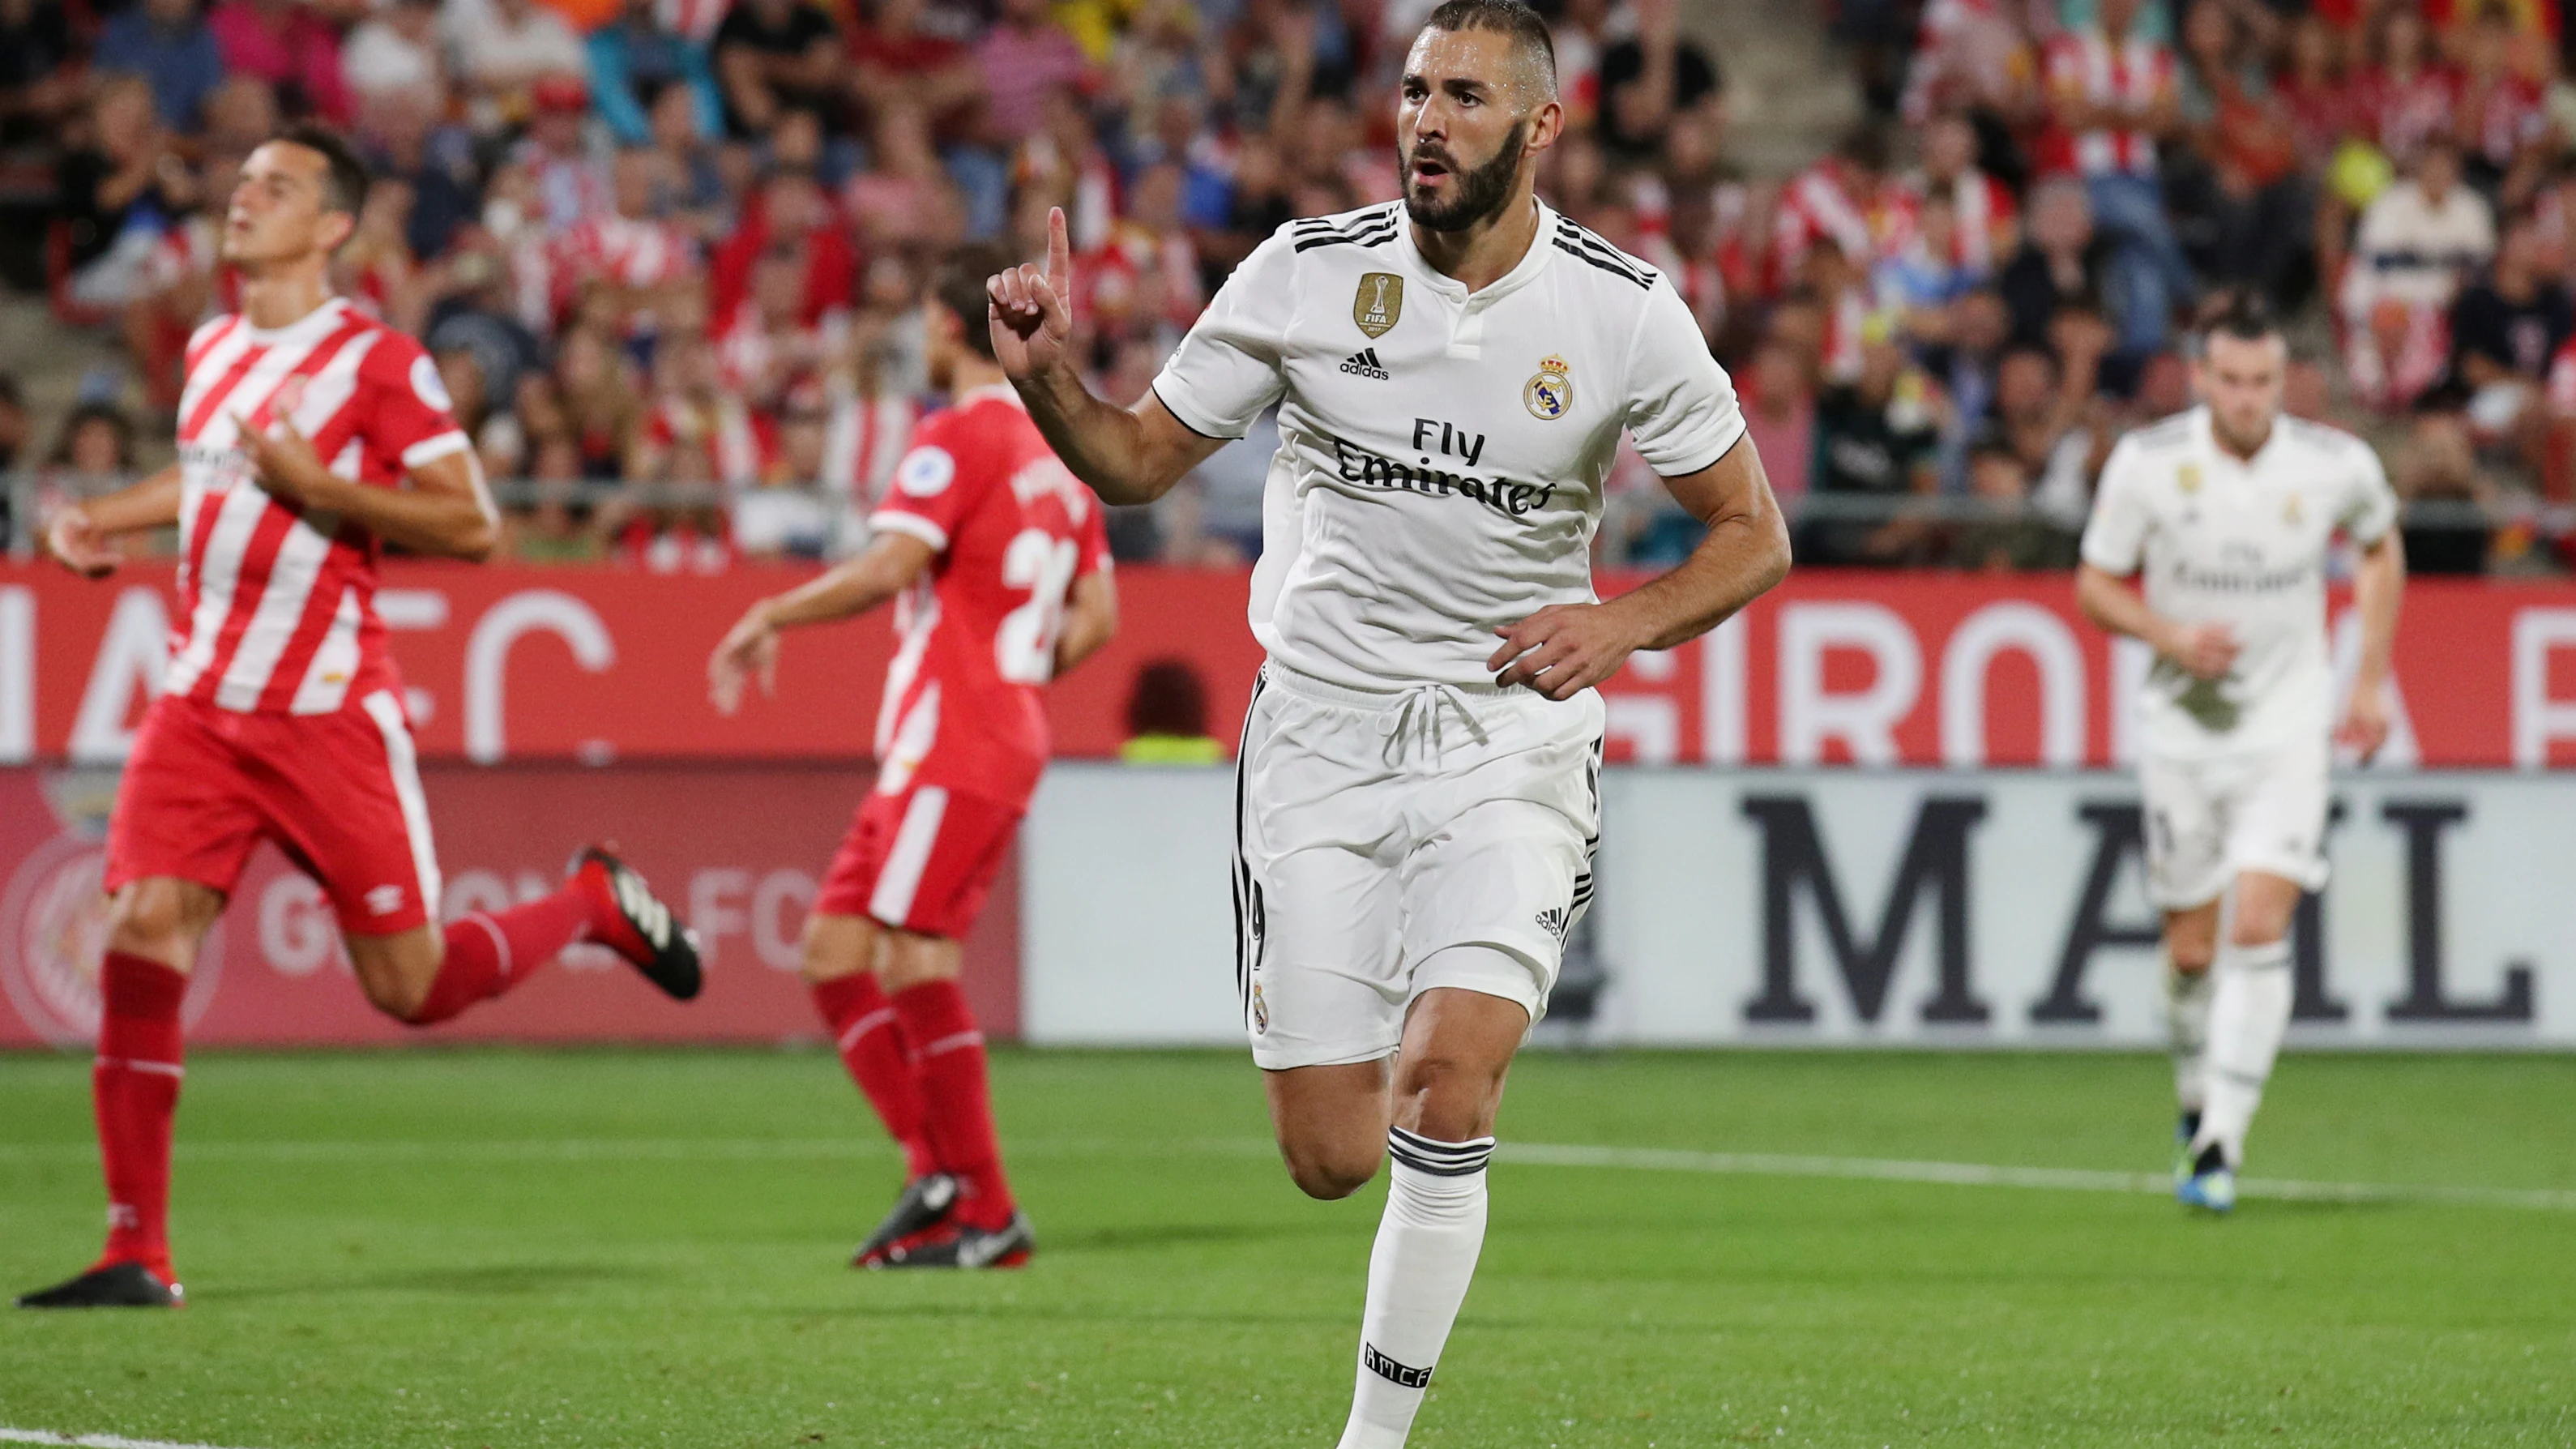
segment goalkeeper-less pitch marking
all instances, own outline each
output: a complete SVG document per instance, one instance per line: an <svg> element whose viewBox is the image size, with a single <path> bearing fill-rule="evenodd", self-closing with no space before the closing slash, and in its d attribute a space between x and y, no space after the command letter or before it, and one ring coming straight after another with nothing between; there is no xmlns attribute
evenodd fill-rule
<svg viewBox="0 0 2576 1449"><path fill-rule="evenodd" d="M112 1435L68 1435L0 1426L0 1442L55 1446L59 1449L218 1449L216 1446L136 1439Z"/></svg>

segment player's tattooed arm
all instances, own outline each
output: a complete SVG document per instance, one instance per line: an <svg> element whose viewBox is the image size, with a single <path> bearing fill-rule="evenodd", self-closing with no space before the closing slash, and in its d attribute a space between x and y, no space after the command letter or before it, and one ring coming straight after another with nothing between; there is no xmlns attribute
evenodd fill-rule
<svg viewBox="0 0 2576 1449"><path fill-rule="evenodd" d="M183 488L181 471L175 463L124 489L97 498L65 505L47 516L43 537L46 551L70 570L92 579L106 576L124 556L116 540L128 534L177 524Z"/></svg>
<svg viewBox="0 0 2576 1449"><path fill-rule="evenodd" d="M847 618L874 608L904 591L935 557L929 543L908 533L879 532L864 552L796 588L755 602L719 642L708 663L710 699L720 713L729 716L739 708L746 683L756 679L764 698L774 694L780 630Z"/></svg>
<svg viewBox="0 0 2576 1449"><path fill-rule="evenodd" d="M1206 437L1183 425L1151 391L1133 409L1117 407L1089 393L1071 356L1073 276L1066 220L1060 207L1050 214L1048 257L1044 269L1021 264L988 281L988 316L996 357L1027 406L1031 417L1060 459L1104 500L1121 506L1153 502L1227 441Z"/></svg>
<svg viewBox="0 0 2576 1449"><path fill-rule="evenodd" d="M2228 625L2213 620L2189 625L2155 612L2129 581L2092 564L2080 564L2076 591L2078 607L2090 621L2108 631L2139 639L2175 665L2199 679L2221 679L2230 671L2240 647Z"/></svg>
<svg viewBox="0 0 2576 1449"><path fill-rule="evenodd" d="M1789 571L1790 549L1786 526L1753 442L1747 436L1707 469L1664 481L1677 502L1702 522L1707 534L1684 562L1625 595L1597 604L1551 606L1500 632L1503 641L1487 662L1501 686L1526 685L1549 698L1561 701L1612 676L1633 651L1669 649L1709 631L1779 583Z"/></svg>
<svg viewBox="0 0 2576 1449"><path fill-rule="evenodd" d="M1061 678L1114 637L1117 624L1117 604L1114 579L1108 568L1101 568L1076 579L1070 588L1064 623L1057 640L1051 677Z"/></svg>
<svg viewBox="0 0 2576 1449"><path fill-rule="evenodd" d="M2392 527L2376 541L2358 548L2359 562L2354 581L2355 605L2363 627L2361 655L2344 713L2335 734L2336 741L2367 761L2386 743L2391 721L2387 686L2405 577L2402 536Z"/></svg>
<svg viewBox="0 0 2576 1449"><path fill-rule="evenodd" d="M499 541L498 516L471 448L461 447L409 469L403 489L367 485L332 473L311 444L290 422L278 421L265 431L242 425L239 442L263 491L308 513L327 513L413 553L479 562L489 557Z"/></svg>

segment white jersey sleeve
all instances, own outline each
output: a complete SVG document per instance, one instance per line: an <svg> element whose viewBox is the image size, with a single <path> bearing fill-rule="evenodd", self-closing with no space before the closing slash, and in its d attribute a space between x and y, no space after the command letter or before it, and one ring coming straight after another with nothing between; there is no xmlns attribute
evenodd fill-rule
<svg viewBox="0 0 2576 1449"><path fill-rule="evenodd" d="M2143 567L2145 543L2152 523L2134 439L2123 439L2108 457L2098 483L2093 507L2081 540L2081 562L2118 577L2131 577Z"/></svg>
<svg viewBox="0 0 2576 1449"><path fill-rule="evenodd" d="M1629 362L1626 426L1639 453L1660 477L1677 478L1705 469L1723 458L1745 434L1746 425L1732 381L1714 359L1690 309L1666 278L1653 284L1640 316Z"/></svg>
<svg viewBox="0 0 2576 1449"><path fill-rule="evenodd" d="M1254 249L1192 326L1152 386L1165 407L1186 426L1207 437L1241 439L1265 410L1280 400L1286 385L1282 363L1287 332L1295 317L1297 297L1288 232L1284 228Z"/></svg>
<svg viewBox="0 0 2576 1449"><path fill-rule="evenodd" d="M2359 438L2346 439L2352 462L2349 477L2350 496L2338 518L2338 525L2356 545L2371 546L2383 539L2398 520L2400 505L2376 451Z"/></svg>

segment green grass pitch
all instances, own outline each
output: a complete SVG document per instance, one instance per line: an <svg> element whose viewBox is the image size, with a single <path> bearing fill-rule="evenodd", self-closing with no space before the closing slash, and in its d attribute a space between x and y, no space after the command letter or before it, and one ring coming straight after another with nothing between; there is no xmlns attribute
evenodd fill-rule
<svg viewBox="0 0 2576 1449"><path fill-rule="evenodd" d="M179 1315L0 1313L0 1427L274 1449L290 1446L1329 1446L1345 1411L1365 1262L1383 1190L1327 1205L1298 1197L1271 1156L1255 1071L1236 1054L1000 1053L995 1083L1017 1179L1042 1245L1027 1271L969 1276L859 1275L844 1256L890 1197L898 1168L833 1061L821 1052L420 1051L384 1054L198 1054L182 1108L174 1232L194 1305ZM1485 1261L1413 1442L1423 1446L1710 1446L1732 1444L2571 1444L2576 1426L2576 1058L2290 1057L2253 1143L2257 1177L2527 1191L2519 1202L2249 1200L2230 1221L2201 1220L2150 1194L1714 1170L1766 1164L1673 1155L1654 1170L1525 1159L1498 1165ZM1503 1114L1504 1143L2160 1172L2168 1142L2165 1067L2147 1056L1742 1054L1525 1057ZM37 1287L85 1264L100 1215L82 1060L0 1056L0 1288Z"/></svg>

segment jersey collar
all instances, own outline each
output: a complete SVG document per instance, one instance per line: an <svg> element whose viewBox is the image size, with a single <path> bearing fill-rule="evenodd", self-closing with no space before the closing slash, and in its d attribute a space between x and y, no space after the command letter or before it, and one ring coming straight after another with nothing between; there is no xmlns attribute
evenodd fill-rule
<svg viewBox="0 0 2576 1449"><path fill-rule="evenodd" d="M1397 247L1409 270L1434 290L1453 301L1477 307L1487 306L1528 284L1548 265L1555 248L1551 245L1559 221L1556 213L1543 201L1537 201L1537 226L1527 251L1513 269L1488 286L1471 294L1464 284L1442 272L1427 260L1415 244L1414 223L1408 218L1397 229Z"/></svg>
<svg viewBox="0 0 2576 1449"><path fill-rule="evenodd" d="M253 344L268 346L315 337L336 327L348 305L344 298L332 294L314 309L295 321L277 329L261 329L243 318L245 333Z"/></svg>
<svg viewBox="0 0 2576 1449"><path fill-rule="evenodd" d="M2189 415L2194 445L2203 455L2234 465L2249 474L2259 474L2267 459L2280 444L2283 433L2283 418L2277 415L2264 443L2251 458L2242 457L2216 439L2212 411L2205 403L2193 408Z"/></svg>

